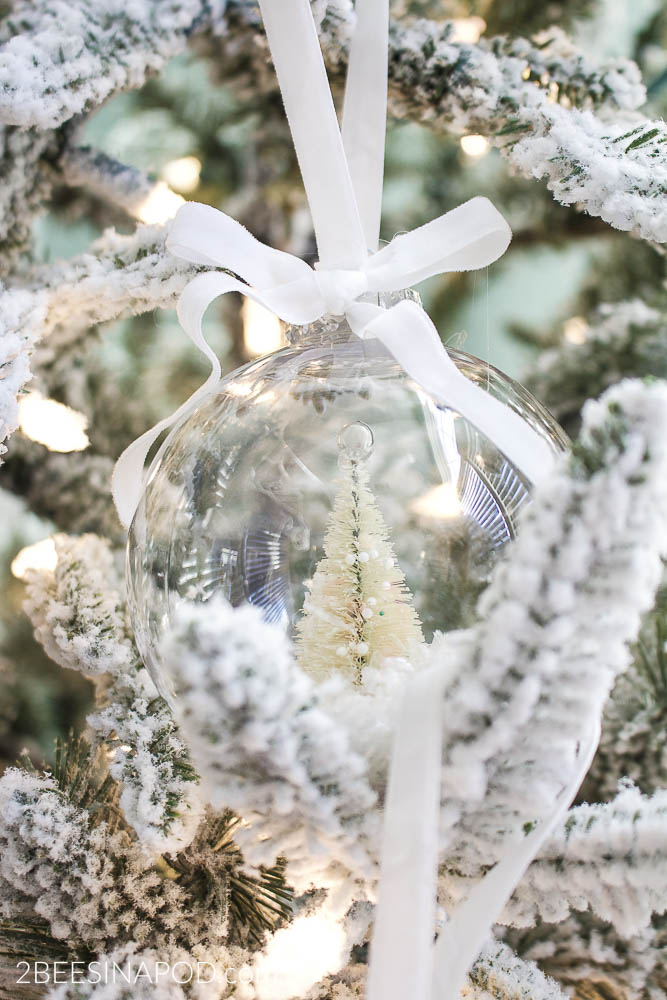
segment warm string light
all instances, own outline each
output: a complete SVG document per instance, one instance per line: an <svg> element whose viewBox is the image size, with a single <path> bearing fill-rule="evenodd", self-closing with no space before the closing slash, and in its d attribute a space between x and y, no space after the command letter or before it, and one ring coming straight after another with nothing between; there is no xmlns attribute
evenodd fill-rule
<svg viewBox="0 0 667 1000"><path fill-rule="evenodd" d="M162 179L156 182L144 199L134 207L133 213L138 220L149 225L164 224L170 221L185 202L182 194L191 194L199 185L202 163L196 156L186 156L168 162L161 170Z"/></svg>
<svg viewBox="0 0 667 1000"><path fill-rule="evenodd" d="M251 357L258 357L273 352L284 344L282 323L274 314L251 298L247 297L243 301L242 313L244 345L247 355Z"/></svg>
<svg viewBox="0 0 667 1000"><path fill-rule="evenodd" d="M487 26L485 21L482 17L473 15L473 16L457 18L452 20L452 30L448 39L455 43L472 44L477 43Z"/></svg>
<svg viewBox="0 0 667 1000"><path fill-rule="evenodd" d="M454 519L462 515L461 503L454 484L450 482L441 484L432 488L411 504L412 511L422 517L436 519Z"/></svg>
<svg viewBox="0 0 667 1000"><path fill-rule="evenodd" d="M164 180L173 190L182 194L192 193L199 185L202 163L196 156L186 156L168 162L162 169L161 175Z"/></svg>
<svg viewBox="0 0 667 1000"><path fill-rule="evenodd" d="M185 200L182 196L174 191L163 181L158 181L151 190L147 197L136 206L134 213L138 220L147 224L163 224L172 219Z"/></svg>
<svg viewBox="0 0 667 1000"><path fill-rule="evenodd" d="M579 345L585 342L589 328L589 324L583 316L574 316L567 319L563 325L563 336L566 341L573 344Z"/></svg>
<svg viewBox="0 0 667 1000"><path fill-rule="evenodd" d="M25 436L55 452L71 452L85 450L90 443L86 433L87 419L84 414L54 400L44 397L38 390L31 390L19 399L18 410L19 428Z"/></svg>
<svg viewBox="0 0 667 1000"><path fill-rule="evenodd" d="M552 80L548 71L544 71L538 79L532 80L535 86L542 87L547 90L547 99L552 103L559 103L560 88L557 81ZM524 81L530 81L532 74L531 66L527 64L524 68L521 75ZM565 106L569 106L569 101L564 94L560 101Z"/></svg>
<svg viewBox="0 0 667 1000"><path fill-rule="evenodd" d="M297 917L290 925L277 931L269 941L256 963L254 971L255 982L262 995L275 1000L284 1000L304 994L318 981L339 968L346 948L346 936L340 923L331 917L317 914Z"/></svg>
<svg viewBox="0 0 667 1000"><path fill-rule="evenodd" d="M484 136L477 134L471 134L461 137L460 142L461 148L466 155L472 158L477 158L486 154L489 149L489 142Z"/></svg>
<svg viewBox="0 0 667 1000"><path fill-rule="evenodd" d="M29 570L54 571L57 564L57 556L54 540L50 537L24 547L20 550L11 562L10 569L12 574L16 579L25 580Z"/></svg>

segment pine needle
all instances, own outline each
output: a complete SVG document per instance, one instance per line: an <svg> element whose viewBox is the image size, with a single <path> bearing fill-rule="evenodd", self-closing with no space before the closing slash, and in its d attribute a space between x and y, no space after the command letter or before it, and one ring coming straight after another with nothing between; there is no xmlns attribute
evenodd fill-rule
<svg viewBox="0 0 667 1000"><path fill-rule="evenodd" d="M205 867L197 850L191 855L188 850L174 857L166 856L165 861L181 885L201 902L220 913L227 911L229 920L228 939L230 943L261 945L267 932L271 932L292 915L293 891L286 885L284 874L286 863L282 858L270 869L261 869L260 877L252 877L242 871L243 859L240 849L232 837L241 820L229 810L211 820L205 835L206 845L219 860L217 866Z"/></svg>
<svg viewBox="0 0 667 1000"><path fill-rule="evenodd" d="M82 736L71 733L66 740L56 739L54 765L45 765L43 771L54 779L59 789L73 805L87 810L95 824L104 820L112 830L127 825L118 807L119 787L107 772L101 751L94 751ZM25 752L19 760L19 766L34 773L37 771Z"/></svg>

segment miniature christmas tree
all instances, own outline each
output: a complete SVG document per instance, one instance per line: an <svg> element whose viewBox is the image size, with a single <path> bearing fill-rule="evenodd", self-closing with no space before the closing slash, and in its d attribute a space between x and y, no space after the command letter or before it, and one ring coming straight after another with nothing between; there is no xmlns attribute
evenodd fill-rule
<svg viewBox="0 0 667 1000"><path fill-rule="evenodd" d="M370 664L379 665L387 657L409 656L423 640L420 623L389 538L389 533L370 488L366 462L373 445L372 431L365 423L357 422L344 426L339 438L341 475L324 542L325 554L318 565L304 603L303 615L297 625L297 652L299 664L310 674L321 678L339 670L359 685L362 681L364 668Z"/></svg>

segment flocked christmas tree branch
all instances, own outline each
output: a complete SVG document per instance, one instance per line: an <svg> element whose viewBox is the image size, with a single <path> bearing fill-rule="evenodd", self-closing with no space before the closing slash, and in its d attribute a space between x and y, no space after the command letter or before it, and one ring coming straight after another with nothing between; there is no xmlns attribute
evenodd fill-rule
<svg viewBox="0 0 667 1000"><path fill-rule="evenodd" d="M655 918L651 926L641 933L629 938L619 935L613 926L586 913L573 913L568 920L556 925L542 924L529 930L508 931L505 936L507 941L522 957L536 961L550 975L555 977L569 993L586 1000L606 1000L610 997L635 997L639 1000L661 1000L667 986L667 971L663 960L667 942L667 921L664 916Z"/></svg>
<svg viewBox="0 0 667 1000"><path fill-rule="evenodd" d="M394 26L390 64L393 113L422 118L435 126L462 131L481 131L497 143L514 168L525 175L545 178L557 201L579 205L613 225L659 242L667 238L667 223L659 200L666 174L661 143L666 136L660 123L650 123L637 115L630 126L606 124L586 108L590 105L633 113L645 96L635 65L621 60L599 69L589 64L558 31L536 45L523 41L494 40L475 46L450 43L449 27L421 21L408 27ZM56 15L48 5L20 4L4 23L4 45L0 51L0 80L4 83L0 109L0 121L52 131L124 87L138 87L171 56L182 49L190 37L212 29L216 69L227 54L230 73L258 85L268 80L263 43L258 44L259 22L255 5L245 0L210 6L193 0L168 10L145 0L118 19L107 17L106 4L70 4ZM332 69L342 69L353 16L351 3L341 0L334 5L316 5L324 47ZM8 208L22 196L35 206L42 186L34 177L45 173L44 150L31 152L36 168L15 174L15 185L8 186ZM4 215L6 225L15 227L14 246L25 238L27 220L10 211ZM94 185L100 183L101 162L93 156L89 163Z"/></svg>
<svg viewBox="0 0 667 1000"><path fill-rule="evenodd" d="M600 746L593 765L582 790L582 799L592 801L605 801L613 798L619 781L625 777L631 779L645 795L651 795L664 786L667 773L667 746L664 736L667 726L667 594L662 588L655 607L646 617L638 641L634 647L633 667L618 679L605 710Z"/></svg>
<svg viewBox="0 0 667 1000"><path fill-rule="evenodd" d="M598 395L623 377L654 375L658 377L667 375L667 353L664 315L660 310L647 305L639 299L602 305L585 330L582 343L564 342L555 348L541 353L524 382L554 414L560 422L569 425L576 420L585 401Z"/></svg>
<svg viewBox="0 0 667 1000"><path fill-rule="evenodd" d="M161 656L167 676L172 676L177 693L176 710L213 804L234 807L252 826L240 837L247 859L253 863L270 863L281 853L290 860L289 879L303 881L304 888L330 866L331 857L347 863L353 870L363 864L364 851L356 843L359 831L370 824L377 836L378 826L366 820L377 798L364 776L365 761L350 748L345 732L326 712L327 692L318 693L310 679L294 663L287 638L280 629L263 623L260 613L251 607L233 610L222 601L183 607L173 633L166 637Z"/></svg>
<svg viewBox="0 0 667 1000"><path fill-rule="evenodd" d="M81 452L64 453L51 452L44 447L17 435L12 442L11 458L3 467L3 488L22 497L33 512L53 522L57 529L74 533L93 532L104 536L120 547L124 544L125 532L120 523L109 491L114 462L109 456L97 454L89 448ZM87 497L86 505L81 504L82 493Z"/></svg>
<svg viewBox="0 0 667 1000"><path fill-rule="evenodd" d="M585 407L583 433L573 452L535 496L524 517L520 533L479 604L482 621L454 652L463 668L445 698L446 761L443 778L443 800L449 825L447 866L471 876L499 855L508 830L531 829L534 821L548 811L572 764L572 754L594 715L600 715L615 677L627 667L631 656L626 644L637 636L641 614L651 608L662 571L661 557L667 550L667 448L663 429L667 420L667 391L663 385L626 381ZM439 651L435 642L432 656L447 655L446 636Z"/></svg>
<svg viewBox="0 0 667 1000"><path fill-rule="evenodd" d="M169 190L164 182L156 181L137 168L120 162L104 153L88 147L67 144L58 162L62 181L70 187L83 189L109 206L114 206L131 217L146 221L144 217L146 210L150 211L151 198ZM179 197L171 192L172 203L178 203Z"/></svg>
<svg viewBox="0 0 667 1000"><path fill-rule="evenodd" d="M90 534L77 539L56 535L58 562L54 573L35 571L29 580L27 609L37 638L54 661L91 677L100 678L100 708L87 720L93 731L112 751L110 774L121 783L120 804L128 823L137 831L146 850L153 854L181 848L191 840L201 815L196 776L169 709L157 693L129 637L117 573L108 544Z"/></svg>
<svg viewBox="0 0 667 1000"><path fill-rule="evenodd" d="M61 749L52 772L40 773L26 767L9 769L0 780L0 880L2 903L0 910L0 966L5 957L30 955L40 960L49 955L76 960L83 966L95 956L110 962L121 955L171 962L183 960L193 963L205 955L210 964L239 970L247 961L249 952L232 937L253 894L263 892L261 883L244 882L237 871L240 854L220 833L227 820L213 817L202 825L196 841L173 862L179 866L169 877L151 861L122 825L122 815L115 811L113 781L97 779L98 764L80 740ZM265 883L266 894L258 898L258 916L267 899L280 900L274 881ZM78 986L70 984L65 995L81 997ZM96 995L93 982L84 995ZM120 979L119 990L125 989L126 982Z"/></svg>
<svg viewBox="0 0 667 1000"><path fill-rule="evenodd" d="M0 440L5 439L17 426L17 394L29 377L28 358L38 341L47 338L49 353L80 352L79 343L95 324L161 307L173 306L194 270L167 253L164 248L165 228L158 226L140 226L132 236L123 236L110 231L94 244L87 254L35 271L31 288L0 290L0 319L4 335L0 343L0 365L4 376L0 390Z"/></svg>
<svg viewBox="0 0 667 1000"><path fill-rule="evenodd" d="M4 279L19 252L25 250L31 240L31 222L51 193L54 172L52 166L59 152L60 140L57 134L52 131L43 132L33 129L0 125L0 170L3 180L0 190L0 247L2 251L0 258L0 279Z"/></svg>
<svg viewBox="0 0 667 1000"><path fill-rule="evenodd" d="M484 134L521 175L543 179L557 201L567 205L575 204L617 228L660 242L667 240L667 215L661 203L667 175L663 143L666 137L663 123L650 121L635 112L646 97L635 65L622 60L602 68L593 67L556 31L546 47L520 41L484 40L476 46L449 42L449 27L422 20L406 27L398 22L393 26L390 50L390 110L395 116L421 119L435 129ZM331 70L342 73L350 21L343 17L325 22L321 36ZM237 32L228 37L230 52L237 54L240 41L253 68L244 67L247 85L267 77L255 45ZM237 25L253 37L258 25L251 4L240 3ZM608 121L611 110L615 110L619 123ZM605 116L594 113L597 105Z"/></svg>
<svg viewBox="0 0 667 1000"><path fill-rule="evenodd" d="M16 770L7 771L0 781L0 883L2 890L2 914L13 917L34 913L48 920L53 937L80 941L95 950L115 940L123 927L129 928L137 941L154 940L178 925L183 897L175 884L162 879L150 866L139 848L132 845L123 831L111 832L106 823L96 823L87 809L72 803L53 778Z"/></svg>
<svg viewBox="0 0 667 1000"><path fill-rule="evenodd" d="M667 815L667 790L662 790L647 800L629 783L610 804L582 805L571 810L563 827L544 845L539 859L532 864L504 914L504 920L518 926L533 926L539 918L549 923L557 923L565 919L571 909L584 910L589 908L603 920L613 924L621 935L629 937L649 927L652 915L667 911L667 846L664 835L665 819Z"/></svg>
<svg viewBox="0 0 667 1000"><path fill-rule="evenodd" d="M475 1000L524 1000L528 997L532 1000L564 1000L564 995L555 981L543 975L533 963L522 961L506 946L498 942L489 942L484 948L470 974L470 986L461 993L463 997L471 996Z"/></svg>
<svg viewBox="0 0 667 1000"><path fill-rule="evenodd" d="M225 3L209 5L201 0L185 0L179 3L158 4L143 0L127 8L120 3L114 8L102 0L85 3L80 1L56 6L47 2L34 3L25 0L14 4L11 13L0 25L1 38L4 43L0 65L0 82L3 93L1 121L7 124L52 129L99 104L117 90L138 87L171 57L184 48L188 37L198 23L207 25L224 14Z"/></svg>
<svg viewBox="0 0 667 1000"><path fill-rule="evenodd" d="M667 177L667 166L662 145L667 137L663 123L647 120L638 115L628 124L627 119L614 124L590 110L566 106L555 98L547 71L546 86L539 87L530 82L530 62L504 53L499 45L471 47L451 45L438 29L422 21L415 28L396 32L391 56L392 112L420 118L434 126L458 132L480 132L498 147L513 169L522 175L544 180L556 200L565 205L574 205L618 228L661 243L667 240L667 217L661 199ZM617 83L623 81L615 101L626 109L641 102L641 88L633 72L617 72Z"/></svg>

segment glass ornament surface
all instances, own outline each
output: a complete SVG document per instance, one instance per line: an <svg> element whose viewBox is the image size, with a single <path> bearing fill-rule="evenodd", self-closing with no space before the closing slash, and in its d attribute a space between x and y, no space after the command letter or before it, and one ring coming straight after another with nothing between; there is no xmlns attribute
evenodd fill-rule
<svg viewBox="0 0 667 1000"><path fill-rule="evenodd" d="M265 619L294 633L308 587L323 553L322 545L334 497L341 431L353 423L368 426L374 443L367 462L370 481L427 640L436 632L470 626L475 619L475 605L505 544L514 536L518 512L529 499L531 484L470 421L435 401L407 375L379 341L358 339L343 320L329 318L287 332L292 345L251 363L223 378L214 392L172 430L155 457L128 536L127 567L130 611L140 652L162 694L169 692L157 656L160 642L180 601L204 602L219 594L236 606L247 602L261 609ZM450 349L450 357L466 376L521 415L557 454L567 446L567 438L554 419L523 387L474 357Z"/></svg>

